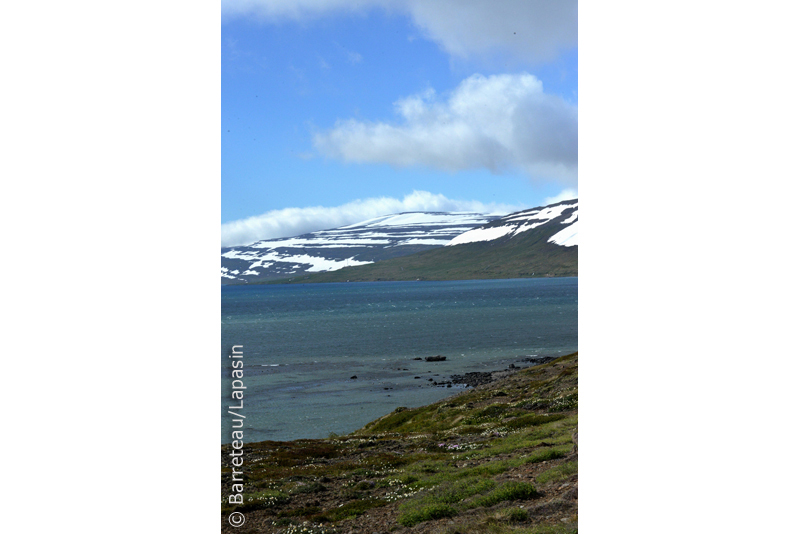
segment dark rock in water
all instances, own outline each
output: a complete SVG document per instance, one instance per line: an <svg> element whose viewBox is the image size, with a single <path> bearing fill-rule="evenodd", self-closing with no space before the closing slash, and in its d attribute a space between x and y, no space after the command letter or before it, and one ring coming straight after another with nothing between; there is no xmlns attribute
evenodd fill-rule
<svg viewBox="0 0 800 534"><path fill-rule="evenodd" d="M446 361L446 357L439 355L435 356L430 356L425 358L425 361L429 362Z"/></svg>
<svg viewBox="0 0 800 534"><path fill-rule="evenodd" d="M516 365L512 363L507 367L510 369L517 369Z"/></svg>
<svg viewBox="0 0 800 534"><path fill-rule="evenodd" d="M422 377L418 376L415 376L414 379L419 379Z"/></svg>
<svg viewBox="0 0 800 534"><path fill-rule="evenodd" d="M422 360L422 358L420 357L417 357L413 358L413 360Z"/></svg>
<svg viewBox="0 0 800 534"><path fill-rule="evenodd" d="M433 381L433 379L431 378L429 378L428 381Z"/></svg>
<svg viewBox="0 0 800 534"><path fill-rule="evenodd" d="M357 376L355 375L350 377L352 378L350 379L357 379Z"/></svg>
<svg viewBox="0 0 800 534"><path fill-rule="evenodd" d="M463 384L474 387L492 382L492 372L470 372L463 375L452 375L451 379L453 384Z"/></svg>

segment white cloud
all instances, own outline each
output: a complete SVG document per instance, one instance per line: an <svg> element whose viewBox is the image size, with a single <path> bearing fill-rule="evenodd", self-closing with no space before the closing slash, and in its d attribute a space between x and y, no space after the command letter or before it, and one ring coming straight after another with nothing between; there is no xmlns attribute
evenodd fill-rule
<svg viewBox="0 0 800 534"><path fill-rule="evenodd" d="M561 50L578 46L578 0L492 0L363 0L357 3L350 0L222 0L223 15L230 17L254 15L264 20L277 22L284 20L302 21L340 12L364 13L370 9L379 8L408 15L423 35L439 44L445 51L454 56L465 57L502 52L510 53L526 61L538 62L554 59Z"/></svg>
<svg viewBox="0 0 800 534"><path fill-rule="evenodd" d="M388 163L400 167L418 165L451 171L484 168L496 173L511 169L522 169L533 178L559 179L571 186L577 185L578 145L578 108L559 97L544 93L541 82L529 73L488 76L475 75L463 81L446 100L438 99L433 89L395 102L396 113L402 118L402 124L376 123L353 120L338 121L332 130L315 135L314 142L318 150L327 156L353 162Z"/></svg>
<svg viewBox="0 0 800 534"><path fill-rule="evenodd" d="M528 61L545 61L555 59L560 51L577 46L578 40L578 0L563 1L543 0L447 0L443 1L409 0L406 4L416 24L431 39L439 43L443 49L452 55L466 58L474 54L481 55L493 52L508 52Z"/></svg>
<svg viewBox="0 0 800 534"><path fill-rule="evenodd" d="M253 15L267 21L276 22L287 20L302 21L317 18L340 11L353 12L365 12L371 8L377 7L390 8L405 3L397 0L367 0L355 3L350 0L222 0L222 14L229 17Z"/></svg>
<svg viewBox="0 0 800 534"><path fill-rule="evenodd" d="M395 213L414 211L462 211L502 215L525 208L521 206L513 206L502 204L486 204L476 201L465 201L449 199L443 195L422 191L415 191L401 199L387 197L360 199L335 207L322 207L288 208L272 211L256 216L223 224L221 234L223 247L246 245L262 239L297 236L304 233L357 223L372 218Z"/></svg>
<svg viewBox="0 0 800 534"><path fill-rule="evenodd" d="M548 205L560 202L565 200L569 200L578 198L578 193L576 189L569 188L563 190L555 196L545 198L542 205Z"/></svg>

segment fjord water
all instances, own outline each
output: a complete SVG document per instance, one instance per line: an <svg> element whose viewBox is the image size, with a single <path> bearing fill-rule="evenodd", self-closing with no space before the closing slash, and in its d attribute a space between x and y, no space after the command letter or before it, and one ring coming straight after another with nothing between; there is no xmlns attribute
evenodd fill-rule
<svg viewBox="0 0 800 534"><path fill-rule="evenodd" d="M451 374L503 369L525 357L534 355L559 356L578 350L578 278L543 278L537 279L425 282L382 282L330 284L222 286L222 444L231 442L231 417L227 407L240 401L231 399L231 346L242 345L244 368L244 433L246 442L327 437L331 432L348 433L400 406L417 407L459 392L458 388L432 387L433 382L448 380ZM425 356L446 355L445 362L424 362Z"/></svg>

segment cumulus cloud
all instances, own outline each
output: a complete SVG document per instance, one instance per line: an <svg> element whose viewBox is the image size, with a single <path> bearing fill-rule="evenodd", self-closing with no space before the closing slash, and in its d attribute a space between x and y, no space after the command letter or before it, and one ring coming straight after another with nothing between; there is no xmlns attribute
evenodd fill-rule
<svg viewBox="0 0 800 534"><path fill-rule="evenodd" d="M525 208L502 204L487 204L477 201L465 201L449 199L443 195L422 191L415 191L401 199L386 197L360 199L335 207L323 207L287 208L268 212L261 215L222 224L222 247L245 245L264 239L294 236L309 232L353 224L372 218L395 213L414 211L460 211L502 215Z"/></svg>
<svg viewBox="0 0 800 534"><path fill-rule="evenodd" d="M563 190L559 193L552 197L548 197L543 201L543 205L548 205L560 202L566 200L578 199L578 193L576 189L569 188Z"/></svg>
<svg viewBox="0 0 800 534"><path fill-rule="evenodd" d="M223 14L228 17L254 15L268 21L294 20L302 21L340 12L365 12L370 9L379 8L408 15L423 35L436 42L449 54L460 57L501 52L511 53L526 61L546 61L555 58L561 50L578 46L578 0L494 0L490 2L483 0L364 0L357 2L350 0L222 0Z"/></svg>
<svg viewBox="0 0 800 534"><path fill-rule="evenodd" d="M578 38L578 0L563 1L543 0L496 0L489 2L482 0L448 0L442 1L410 0L406 3L416 24L431 39L439 43L443 49L452 55L463 57L494 52L510 52L525 60L544 61L556 58L562 50L577 46Z"/></svg>
<svg viewBox="0 0 800 534"><path fill-rule="evenodd" d="M577 182L578 148L578 108L557 96L546 94L540 81L532 75L524 73L488 76L475 75L463 81L447 99L438 98L432 89L395 102L395 109L402 121L398 124L351 120L338 121L333 129L314 135L316 149L327 156L351 162L387 163L400 167L418 165L451 171L484 168L496 173L511 169L522 169L533 178L559 179L574 187Z"/></svg>

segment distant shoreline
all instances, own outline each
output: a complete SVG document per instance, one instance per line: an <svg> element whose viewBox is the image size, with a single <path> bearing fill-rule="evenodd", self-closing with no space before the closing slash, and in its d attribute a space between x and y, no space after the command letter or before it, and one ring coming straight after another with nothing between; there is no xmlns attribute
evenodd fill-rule
<svg viewBox="0 0 800 534"><path fill-rule="evenodd" d="M523 280L540 279L563 278L578 278L578 274L562 274L560 275L539 275L524 277L506 277L472 278L422 279L366 279L324 280L311 279L311 276L306 276L296 280L293 278L285 278L274 280L232 283L222 283L221 286L244 286L267 285L284 285L307 284L349 283L364 282L434 282L457 281L479 281L502 280Z"/></svg>

